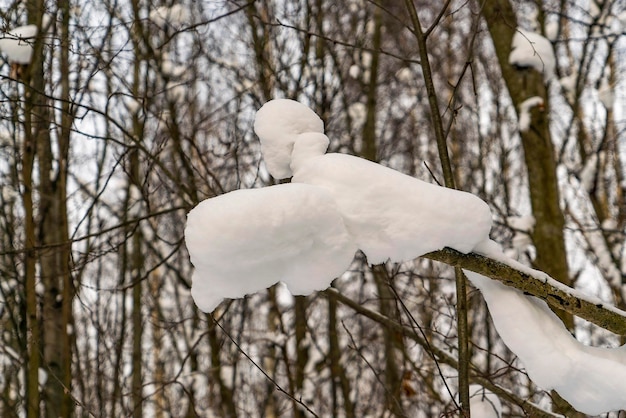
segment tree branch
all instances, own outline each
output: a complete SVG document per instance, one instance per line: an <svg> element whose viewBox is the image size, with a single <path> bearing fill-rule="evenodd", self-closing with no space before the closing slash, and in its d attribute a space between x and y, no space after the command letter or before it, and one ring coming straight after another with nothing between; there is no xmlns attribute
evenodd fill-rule
<svg viewBox="0 0 626 418"><path fill-rule="evenodd" d="M372 310L344 295L334 288L330 288L325 291L329 297L334 297L339 302L375 322L414 341L426 349L436 362L440 362L445 364L458 370L458 359L448 352L434 345L412 328L401 324L382 314ZM491 391L501 398L506 400L519 406L527 413L531 416L544 418L551 418L560 416L544 410L532 403L493 383L492 379L483 376L481 371L474 364L468 364L472 372L470 379L471 381L479 384Z"/></svg>
<svg viewBox="0 0 626 418"><path fill-rule="evenodd" d="M428 56L427 43L427 35L423 32L416 7L412 0L405 0L406 6L412 21L414 33L417 41L420 56L420 60L427 92L433 125L445 186L452 189L456 188L447 146L446 135L444 131L442 118L439 109L438 100ZM457 298L457 336L459 355L458 369L460 410L461 416L467 418L471 417L469 402L469 365L470 361L469 344L469 328L467 314L467 286L465 277L460 268L455 268L455 278ZM436 20L428 31L428 33L434 28L450 2L447 2Z"/></svg>
<svg viewBox="0 0 626 418"><path fill-rule="evenodd" d="M537 271L537 275L521 271L503 263L475 253L464 254L450 248L444 249L426 254L424 257L433 260L438 261L475 272L499 281L506 285L519 289L527 295L531 295L543 300L553 307L558 308L584 319L594 324L619 335L626 335L626 312L622 311L595 298L583 295L576 290L558 282L545 273Z"/></svg>

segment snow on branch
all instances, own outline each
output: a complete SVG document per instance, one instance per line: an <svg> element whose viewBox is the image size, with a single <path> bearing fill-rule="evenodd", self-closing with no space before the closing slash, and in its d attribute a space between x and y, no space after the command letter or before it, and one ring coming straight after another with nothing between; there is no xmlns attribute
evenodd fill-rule
<svg viewBox="0 0 626 418"><path fill-rule="evenodd" d="M520 290L525 293L545 301L550 305L577 316L619 335L626 335L626 313L593 297L586 295L555 280L545 273L529 269L520 270L504 263L482 255L474 253L464 254L449 247L423 255L427 258L478 273Z"/></svg>
<svg viewBox="0 0 626 418"><path fill-rule="evenodd" d="M329 287L331 281L348 268L356 249L362 250L370 263L401 262L423 256L465 269L470 280L481 290L500 336L526 367L532 380L546 390L554 389L578 410L591 414L626 408L622 387L626 381L626 347L607 349L584 346L574 338L544 302L587 320L617 334L626 335L626 313L559 283L544 273L529 268L505 256L497 244L489 239L492 217L488 204L474 195L433 185L364 159L344 154L326 153L329 142L320 119L312 110L300 103L284 99L267 102L256 115L255 130L261 140L264 157L271 175L281 178L293 176L291 183L250 190L238 190L202 202L189 213L185 233L186 242L194 267L191 292L196 304L206 312L213 311L223 298L236 298L262 290L281 280L296 294L306 294Z"/></svg>
<svg viewBox="0 0 626 418"><path fill-rule="evenodd" d="M509 56L509 63L520 68L532 68L544 75L544 80L547 81L554 77L556 62L554 51L551 42L547 39L539 34L518 28L512 40L511 52Z"/></svg>
<svg viewBox="0 0 626 418"><path fill-rule="evenodd" d="M543 99L537 95L526 100L520 104L519 109L519 128L520 132L527 132L530 127L531 123L531 116L530 112L532 108L537 107L542 108L544 104Z"/></svg>

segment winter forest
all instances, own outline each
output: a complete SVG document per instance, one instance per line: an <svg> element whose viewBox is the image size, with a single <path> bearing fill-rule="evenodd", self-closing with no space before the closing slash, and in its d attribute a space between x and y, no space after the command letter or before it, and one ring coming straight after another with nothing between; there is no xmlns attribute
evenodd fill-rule
<svg viewBox="0 0 626 418"><path fill-rule="evenodd" d="M125 0L0 0L0 417L470 417L626 417L626 198L626 4L621 0L295 0ZM226 272L245 267L262 253L291 254L299 244L299 229L334 244L331 221L368 209L383 210L395 234L416 240L420 251L396 257L360 246L321 246L291 294L279 277L231 299L211 301L209 314L198 308L198 290L192 298L192 278L217 277L204 296L232 284ZM332 201L308 185L302 156L312 151L296 144L285 175L279 175L265 133L272 142L294 113L309 115L312 128L296 132L314 139L326 135L329 158L375 165L389 182L344 171L331 172L347 187L334 189ZM194 270L185 239L188 213L203 201L253 195L266 197L224 209L209 227L190 221L187 232L231 253ZM323 285L312 285L307 275L340 257L345 261ZM398 184L421 180L415 194ZM268 271L248 269L251 284ZM269 102L289 105L258 113ZM377 226L360 218L362 231ZM461 236L461 244L437 239ZM367 189L357 202L353 190Z"/></svg>

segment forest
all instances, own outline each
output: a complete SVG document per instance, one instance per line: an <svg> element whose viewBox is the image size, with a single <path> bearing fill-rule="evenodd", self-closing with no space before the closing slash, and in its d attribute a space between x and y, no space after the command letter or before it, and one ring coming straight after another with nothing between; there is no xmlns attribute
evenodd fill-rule
<svg viewBox="0 0 626 418"><path fill-rule="evenodd" d="M477 272L547 302L565 328L581 344L609 349L626 344L626 5L622 0L293 0L97 0L0 0L0 417L347 417L586 417L561 395L530 378L527 367L501 338L480 290L466 280L461 269ZM187 214L201 202L238 190L270 188L290 181L272 176L254 126L256 112L272 99L293 99L313 110L323 121L329 152L357 156L421 180L471 193L486 202L493 217L490 235L508 257L555 280L543 280L476 254L441 249L407 261L368 261L365 252L357 252L347 271L334 279L327 290L293 296L281 282L242 298L225 300L209 314L199 309L192 297L192 265L185 241ZM606 409L601 417L624 418L626 412ZM612 380L612 375L598 377L590 366L588 379Z"/></svg>

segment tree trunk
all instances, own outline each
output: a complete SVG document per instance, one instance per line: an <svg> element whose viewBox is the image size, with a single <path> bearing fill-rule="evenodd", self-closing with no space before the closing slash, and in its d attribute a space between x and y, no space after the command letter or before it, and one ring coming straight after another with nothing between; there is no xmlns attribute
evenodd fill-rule
<svg viewBox="0 0 626 418"><path fill-rule="evenodd" d="M39 210L36 220L37 245L41 248L38 255L43 293L41 310L43 366L48 375L43 388L44 396L44 417L70 417L74 408L71 393L71 339L73 287L70 269L70 248L66 202L67 196L67 166L69 155L69 132L67 115L63 114L58 136L54 140L50 134L50 126L54 122L49 101L41 92L45 92L44 62L43 58L45 37L40 33L34 45L33 58L25 78L30 87L25 90L26 113L24 130L26 134L27 147L36 146L39 178L38 186ZM69 97L68 50L67 11L61 7L61 36L60 70L67 70L61 77L61 97ZM45 7L41 1L34 0L28 3L29 17L41 27ZM29 290L29 319L33 319L32 297ZM36 382L34 374L39 370L29 370L29 384ZM27 280L31 281L34 272L30 272L32 261L27 264ZM32 171L32 156L27 153L29 161L25 171ZM32 238L32 227L27 224L27 240ZM34 385L29 390L30 401L34 402ZM35 365L35 353L30 354L31 367ZM35 413L36 407L29 402L29 413Z"/></svg>
<svg viewBox="0 0 626 418"><path fill-rule="evenodd" d="M220 347L222 345L217 336L217 330L218 326L215 324L214 320L210 314L208 314L207 318L209 322L207 333L210 348L211 364L210 370L212 381L218 385L220 395L220 399L218 403L220 415L225 418L237 418L237 409L234 401L233 392L224 382L222 378L221 371Z"/></svg>
<svg viewBox="0 0 626 418"><path fill-rule="evenodd" d="M531 124L526 131L520 133L526 163L531 206L535 222L532 237L536 252L535 267L547 273L554 278L567 285L571 284L568 268L564 237L564 217L561 209L554 148L549 128L549 100L543 74L531 68L518 69L507 62L511 51L512 40L517 29L516 16L509 0L488 0L481 9L493 41L503 77L514 105L519 113L519 107L523 101L531 97L538 96L543 99L544 108L534 107L531 113ZM556 312L569 329L573 329L573 316L562 311Z"/></svg>
<svg viewBox="0 0 626 418"><path fill-rule="evenodd" d="M36 266L37 262L35 225L33 199L33 169L36 150L36 143L30 128L32 106L28 106L28 101L25 111L25 132L22 151L23 153L21 171L23 190L22 197L24 213L24 227L25 247L24 260L25 300L25 312L27 355L26 381L27 385L26 393L27 411L27 418L40 418L39 407L40 399L38 378L40 363L40 333L38 309L38 302L36 292Z"/></svg>
<svg viewBox="0 0 626 418"><path fill-rule="evenodd" d="M401 356L404 351L404 343L403 336L390 328L384 327L383 334L385 353L384 376L386 403L386 409L387 407L394 417L404 417L406 415L403 409L401 398L401 388L403 374L399 366L402 360ZM378 292L381 314L393 320L398 323L401 323L399 313L396 304L396 298L390 287L388 275L384 265L372 266L372 272Z"/></svg>
<svg viewBox="0 0 626 418"><path fill-rule="evenodd" d="M343 399L343 412L346 418L351 418L355 417L355 406L350 397L350 393L351 389L349 380L344 367L341 363L341 348L339 344L337 329L337 313L338 305L335 292L327 291L329 316L328 319L329 349L331 381L333 388L333 399L336 399L337 385L341 391ZM333 408L333 413L338 412L337 408Z"/></svg>

